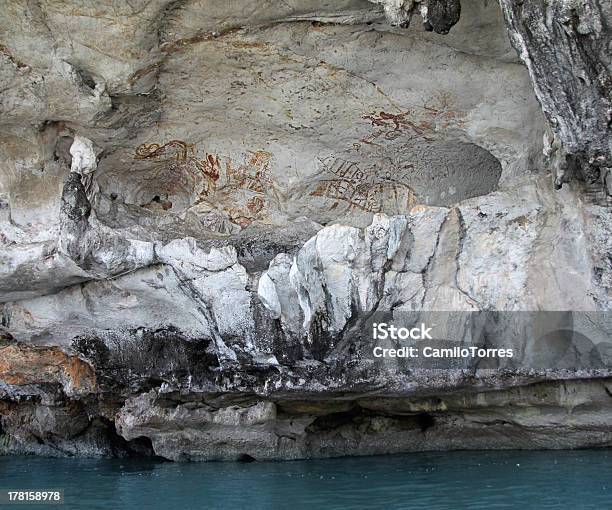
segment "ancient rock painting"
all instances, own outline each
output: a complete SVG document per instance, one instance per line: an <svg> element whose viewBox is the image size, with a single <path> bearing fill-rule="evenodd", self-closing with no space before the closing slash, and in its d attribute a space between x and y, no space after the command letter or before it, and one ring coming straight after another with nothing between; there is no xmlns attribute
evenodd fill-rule
<svg viewBox="0 0 612 510"><path fill-rule="evenodd" d="M178 169L186 170L192 173L201 174L204 178L204 186L202 193L207 194L214 189L216 182L219 178L219 164L218 157L206 153L204 158L198 159L195 145L186 143L180 140L172 140L162 145L155 143L149 145L145 144L140 145L136 150L135 159L140 160L146 160L150 159L159 161L166 165Z"/></svg>
<svg viewBox="0 0 612 510"><path fill-rule="evenodd" d="M208 206L210 210L216 210L225 214L231 222L243 227L248 225L254 220L263 218L267 206L266 191L270 189L272 183L269 174L269 167L272 153L261 150L248 153L241 163L237 164L229 157L222 158L218 155L206 153L200 158L195 144L189 144L180 140L172 140L163 144L143 144L137 147L134 156L135 160L150 160L163 167L164 171L170 170L175 172L175 176L178 181L185 180L186 176L196 178L199 183L197 195L193 205Z"/></svg>
<svg viewBox="0 0 612 510"><path fill-rule="evenodd" d="M244 161L236 166L230 158L226 159L224 167L224 180L216 191L215 200L228 204L226 211L233 222L241 226L246 226L256 219L263 219L268 205L266 193L272 186L269 167L272 156L270 152L261 150L252 153L244 159Z"/></svg>
<svg viewBox="0 0 612 510"><path fill-rule="evenodd" d="M349 209L357 209L373 213L380 212L395 213L407 211L418 203L414 191L405 183L410 182L410 173L415 169L412 164L400 164L391 162L385 156L388 152L387 142L401 138L402 143L421 140L426 143L434 142L437 133L450 128L463 126L465 114L457 110L455 98L447 91L436 91L430 101L422 106L406 109L397 113L381 111L367 113L361 117L370 123L373 128L372 132L353 144L353 150L361 154L366 143L368 155L379 153L379 164L367 164L340 158L329 157L320 161L330 178L319 182L310 196L324 197L334 201L329 210L337 208L341 202L349 203Z"/></svg>
<svg viewBox="0 0 612 510"><path fill-rule="evenodd" d="M365 166L356 162L333 157L320 160L326 172L331 178L320 181L310 195L335 200L329 210L337 208L340 202L345 202L351 208L373 213L384 212L392 213L410 209L416 202L415 196L411 188L403 182L412 166L406 167L402 170L397 168L389 168L385 169L378 165Z"/></svg>
<svg viewBox="0 0 612 510"><path fill-rule="evenodd" d="M433 95L432 100L422 106L407 109L398 113L391 113L383 111L367 113L361 117L375 128L373 132L359 140L359 142L354 144L354 149L360 149L361 144L378 145L386 140L394 140L402 136L407 139L421 139L427 142L433 141L436 131L447 129L451 127L463 127L465 113L458 111L451 93L444 91L438 91Z"/></svg>
<svg viewBox="0 0 612 510"><path fill-rule="evenodd" d="M327 199L321 204L328 211L347 209L373 213L382 212L393 214L407 211L417 203L414 190L409 186L413 165L394 163L389 160L389 142L401 138L401 143L413 141L433 142L441 130L462 126L464 114L457 110L453 96L445 92L433 93L432 100L424 105L392 113L384 111L365 113L362 118L372 126L372 132L359 140L351 151L355 156L336 157L332 156L320 160L323 170L323 180L316 182L309 196ZM221 232L232 231L227 226L228 222L234 226L245 227L255 221L267 219L270 213L270 191L273 187L270 171L271 153L263 150L248 153L240 159L198 151L197 145L174 139L164 143L147 143L137 147L134 156L136 160L149 161L163 171L149 177L166 184L166 194L160 194L161 210L171 207L172 196L189 194L188 207L197 207L197 213L208 229ZM366 150L364 144L371 146Z"/></svg>

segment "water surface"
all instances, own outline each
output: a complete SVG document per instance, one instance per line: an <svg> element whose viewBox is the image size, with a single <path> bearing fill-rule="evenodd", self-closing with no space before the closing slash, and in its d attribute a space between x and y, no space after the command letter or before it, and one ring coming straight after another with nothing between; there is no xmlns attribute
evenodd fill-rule
<svg viewBox="0 0 612 510"><path fill-rule="evenodd" d="M469 510L492 509L612 509L612 452L608 450L584 450L579 451L533 452L464 452L424 453L393 456L350 458L314 461L231 463L174 463L131 459L125 460L53 459L29 457L0 457L0 488L63 488L65 493L66 504L53 508L74 509L221 509L225 510L244 509L336 510L382 508L386 509ZM26 508L30 505L19 505L10 508ZM44 508L39 504L30 508Z"/></svg>

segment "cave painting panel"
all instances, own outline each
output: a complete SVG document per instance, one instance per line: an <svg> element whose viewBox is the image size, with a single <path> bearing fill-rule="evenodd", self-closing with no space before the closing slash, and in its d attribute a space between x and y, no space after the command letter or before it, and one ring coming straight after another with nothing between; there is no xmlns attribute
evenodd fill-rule
<svg viewBox="0 0 612 510"><path fill-rule="evenodd" d="M456 104L456 100L452 94L446 91L436 91L433 95L431 100L422 106L417 106L407 109L402 109L395 113L383 111L365 113L361 118L371 124L373 131L352 145L358 151L363 145L378 146L384 145L385 141L391 141L402 137L405 141L414 140L433 141L437 132L456 127L460 128L464 126L465 113L459 110Z"/></svg>
<svg viewBox="0 0 612 510"><path fill-rule="evenodd" d="M397 168L384 168L379 164L364 165L357 162L331 156L320 161L327 177L320 181L310 195L314 197L324 197L334 202L330 206L330 210L336 209L341 201L348 205L348 209L356 209L373 213L409 210L416 202L414 192L406 183L411 166L404 167L401 171Z"/></svg>
<svg viewBox="0 0 612 510"><path fill-rule="evenodd" d="M326 155L316 161L319 168L317 180L311 185L305 181L307 193L296 200L317 200L324 218L350 211L396 214L409 211L417 202L413 180L415 176L414 169L418 162L397 162L388 156L398 150L396 142L436 143L436 134L448 129L462 126L464 114L457 110L454 99L449 93L437 91L427 104L395 112L377 111L364 113L361 118L371 126L370 131L354 143L341 158L338 154ZM199 152L197 146L181 140L171 140L165 143L146 143L137 147L134 156L135 160L146 161L162 167L168 181L169 194L179 185L193 194L189 207L197 207L198 213L243 227L268 218L270 214L269 192L274 188L271 172L272 153L262 150L247 153L239 163L229 157ZM213 231L228 231L213 221L202 221Z"/></svg>
<svg viewBox="0 0 612 510"><path fill-rule="evenodd" d="M163 144L156 143L142 144L136 148L134 156L135 160L149 160L167 169L176 171L176 178L180 180L182 176L189 176L200 182L194 206L208 204L211 210L218 208L226 215L229 221L243 227L249 225L252 221L263 218L267 204L265 192L271 187L270 170L271 153L261 150L249 153L242 162L237 164L230 158L207 153L200 157L195 144L189 144L180 140L172 140Z"/></svg>

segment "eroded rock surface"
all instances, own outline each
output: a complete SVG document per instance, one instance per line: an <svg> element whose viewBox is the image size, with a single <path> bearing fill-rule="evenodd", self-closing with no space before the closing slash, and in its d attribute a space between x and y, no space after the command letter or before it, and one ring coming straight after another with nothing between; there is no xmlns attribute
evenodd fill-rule
<svg viewBox="0 0 612 510"><path fill-rule="evenodd" d="M509 29L510 39L528 68L534 84L534 89L557 140L551 148L551 157L556 158L556 186L578 176L589 183L606 186L610 178L612 163L612 61L610 47L612 40L612 5L606 1L592 0L584 2L576 2L571 0L551 1L530 0L522 2L500 0Z"/></svg>
<svg viewBox="0 0 612 510"><path fill-rule="evenodd" d="M612 277L612 211L606 189L609 164L609 12L602 2L547 4L445 0L250 1L229 3L206 0L80 3L45 1L11 3L0 16L0 119L0 452L100 456L157 455L173 460L286 459L460 448L558 448L611 445L612 379L611 305ZM373 358L371 324L377 317L398 320L435 312L445 337L485 348L514 348L515 358L444 366ZM541 310L555 312L547 329L529 314Z"/></svg>

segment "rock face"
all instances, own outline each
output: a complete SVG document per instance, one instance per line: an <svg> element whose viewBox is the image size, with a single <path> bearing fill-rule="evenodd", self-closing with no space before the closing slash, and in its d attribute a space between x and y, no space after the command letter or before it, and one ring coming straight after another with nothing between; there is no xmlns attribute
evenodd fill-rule
<svg viewBox="0 0 612 510"><path fill-rule="evenodd" d="M92 456L158 455L172 460L287 459L464 448L558 448L612 445L612 379L611 300L612 284L610 184L610 13L605 2L495 2L444 0L251 1L226 3L212 1L72 2L14 2L0 13L0 119L0 452ZM373 347L398 348L397 344L372 338L372 322L436 323L436 349L455 346L513 350L514 357L447 362L375 358Z"/></svg>
<svg viewBox="0 0 612 510"><path fill-rule="evenodd" d="M422 18L424 29L428 31L434 31L439 34L447 34L454 25L459 21L461 12L461 4L460 0L369 0L375 3L383 5L387 19L392 24L406 28L409 24L414 11L418 11Z"/></svg>
<svg viewBox="0 0 612 510"><path fill-rule="evenodd" d="M578 2L570 0L554 1L531 0L520 2L500 0L509 29L510 39L528 68L533 81L536 94L556 138L554 145L556 164L556 183L558 187L572 178L579 177L591 184L600 183L610 190L612 159L612 60L610 49L612 38L612 5L606 1L593 0Z"/></svg>

